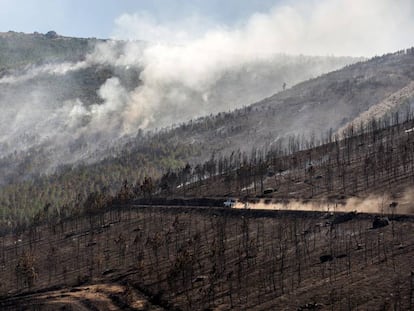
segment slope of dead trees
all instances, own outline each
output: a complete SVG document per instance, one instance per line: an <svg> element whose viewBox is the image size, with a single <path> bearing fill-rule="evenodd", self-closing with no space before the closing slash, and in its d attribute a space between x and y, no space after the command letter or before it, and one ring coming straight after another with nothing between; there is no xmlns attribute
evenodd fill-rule
<svg viewBox="0 0 414 311"><path fill-rule="evenodd" d="M337 135L328 134L323 142L312 140L304 142L297 138L289 139L286 149L254 150L249 155L235 152L229 157L216 158L212 156L210 160L192 169L187 167L178 172L169 172L162 177L160 184L166 194L190 196L217 196L264 197L295 199L305 199L333 197L361 196L383 191L391 193L402 184L411 184L414 176L414 121L411 115L406 115L403 121L400 113L396 113L382 120L371 120L368 124L349 127L342 135L342 139Z"/></svg>
<svg viewBox="0 0 414 311"><path fill-rule="evenodd" d="M234 152L230 157L212 156L210 160L194 167L187 165L180 170L167 172L159 181L148 177L134 185L125 180L115 195L100 191L93 192L77 203L78 208L57 214L52 205L45 205L32 221L0 236L0 307L6 311L26 306L40 309L47 304L47 297L35 299L36 293L91 284L119 284L126 291L109 299L120 304L131 305L131 295L144 295L152 305L171 310L216 309L258 310L273 309L283 310L330 309L408 309L413 306L413 220L409 217L396 217L389 219L352 214L337 217L322 213L262 212L208 208L154 207L135 206L130 203L132 198L141 197L150 201L157 197L238 195L243 196L262 196L268 187L274 187L269 196L287 198L292 192L298 198L357 195L378 189L382 191L392 189L397 184L412 180L413 175L414 119L409 117L401 123L398 114L391 119L370 122L366 127L349 128L341 141L334 137L323 144L313 141L301 145L298 139L289 139L288 150L254 151L249 155Z"/></svg>
<svg viewBox="0 0 414 311"><path fill-rule="evenodd" d="M414 233L412 218L398 221L392 219L390 225L374 229L372 216L356 216L337 223L322 213L284 213L262 214L255 211L215 209L183 209L170 207L141 207L125 205L108 212L70 219L59 224L35 226L17 235L8 235L0 237L0 309L5 310L18 310L23 307L38 311L48 306L47 291L92 284L120 284L126 289L112 299L130 306L133 302L130 297L134 291L146 296L152 304L168 310L212 310L216 308L242 310L306 310L310 306L328 310L359 309L407 310L414 306L412 266ZM40 299L36 293L44 293Z"/></svg>
<svg viewBox="0 0 414 311"><path fill-rule="evenodd" d="M46 204L51 203L50 211L73 210L92 193L106 191L115 196L126 178L130 184L141 183L146 175L156 179L165 174L162 185L163 194L202 195L210 190L219 194L260 195L266 187L275 187L266 183L260 170L277 174L280 167L269 168L269 157L274 158L328 142L333 135L323 135L326 139L319 141L310 133L306 139L295 137L281 139L277 138L307 127L324 130L330 126L336 128L357 116L359 112L382 100L391 93L399 90L413 79L413 48L374 58L369 61L351 65L346 68L296 86L293 93L283 92L273 98L230 112L224 112L152 132L137 131L136 137L125 138L112 145L102 146L103 152L92 152L91 157L99 161L94 164L64 165L57 167L54 174L44 174L46 168L50 168L50 149L46 147L34 147L22 152L12 152L0 160L0 223L4 225L15 222L29 223ZM355 113L330 123L324 123L329 118L319 115L337 106L329 103L339 101L347 94L347 107ZM193 184L221 174L222 182L213 182L221 187L203 189ZM80 139L70 146L71 150L83 153L88 150L86 140ZM312 122L292 122L293 118L301 120L305 116L318 121L316 128ZM272 144L272 150L259 150L247 152L253 146L258 147ZM99 77L105 80L112 73L105 69ZM88 73L81 75L80 79L97 74L93 68ZM6 37L19 39L20 34L6 33ZM236 151L231 155L226 153L237 147L248 154ZM75 39L74 46L83 45L85 41ZM36 34L30 40L40 40L44 36ZM293 105L280 105L276 103L286 100ZM30 141L32 136L24 134L21 139ZM315 105L322 102L326 103L318 109ZM51 44L59 44L60 40L52 40ZM286 117L282 110L286 109L290 110ZM303 186L317 192L316 187ZM296 94L307 94L304 99ZM258 168L257 161L265 166ZM238 176L234 176L233 171L239 172ZM186 169L188 161L191 169ZM83 82L79 86L83 90ZM302 111L299 117L298 110Z"/></svg>
<svg viewBox="0 0 414 311"><path fill-rule="evenodd" d="M114 202L125 201L136 198L171 197L224 197L233 196L245 199L261 197L277 200L304 200L326 198L345 198L355 196L362 197L375 192L386 192L392 195L398 187L412 183L414 175L414 118L410 112L403 117L399 112L388 117L349 128L342 134L342 138L329 132L322 141L313 137L309 141L294 136L269 150L257 149L248 154L236 151L228 156L213 154L206 162L195 165L186 164L177 169L169 169L161 176L155 170L150 170L144 175L142 169L126 171L128 179L119 180L123 174L110 174L110 165L98 174L79 168L42 180L4 191L1 196L3 210L0 216L0 222L3 228L22 227L50 218L61 219L82 213L90 210L108 206ZM114 180L118 185L114 188L109 186ZM91 176L94 180L84 186ZM93 169L98 173L100 165ZM130 162L126 161L125 171ZM91 205L94 200L101 201Z"/></svg>

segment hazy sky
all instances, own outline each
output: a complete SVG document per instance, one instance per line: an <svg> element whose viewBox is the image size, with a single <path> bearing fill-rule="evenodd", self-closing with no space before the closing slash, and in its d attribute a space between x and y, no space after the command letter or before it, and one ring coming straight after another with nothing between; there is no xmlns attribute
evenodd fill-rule
<svg viewBox="0 0 414 311"><path fill-rule="evenodd" d="M30 33L36 31L44 33L50 30L54 30L61 34L71 36L108 38L112 35L115 20L123 14L129 14L145 12L155 17L158 22L163 23L167 21L184 19L194 15L202 16L211 23L230 25L241 22L256 12L265 12L284 0L0 0L0 31L14 30Z"/></svg>
<svg viewBox="0 0 414 311"><path fill-rule="evenodd" d="M187 46L196 44L205 48L206 42L211 44L207 48L222 49L236 53L243 53L249 49L261 54L285 53L323 55L372 56L414 46L414 0L0 0L0 31L14 30L30 33L36 31L43 33L53 30L62 35L68 36L144 40L156 43L161 42L176 43Z"/></svg>

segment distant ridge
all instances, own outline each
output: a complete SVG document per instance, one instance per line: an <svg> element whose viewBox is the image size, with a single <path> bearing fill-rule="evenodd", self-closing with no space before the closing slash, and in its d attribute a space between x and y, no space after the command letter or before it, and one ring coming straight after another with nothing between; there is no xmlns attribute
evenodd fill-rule
<svg viewBox="0 0 414 311"><path fill-rule="evenodd" d="M45 34L37 33L28 34L12 31L7 32L0 32L0 76L2 69L14 69L28 65L41 64L49 62L77 61L83 58L87 53L92 51L96 43L105 40L99 40L95 38L75 38L62 36L51 30Z"/></svg>

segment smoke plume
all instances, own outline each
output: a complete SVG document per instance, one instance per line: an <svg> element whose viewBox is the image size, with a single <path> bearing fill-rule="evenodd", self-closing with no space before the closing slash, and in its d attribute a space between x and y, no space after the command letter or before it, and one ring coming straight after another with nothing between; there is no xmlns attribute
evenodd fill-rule
<svg viewBox="0 0 414 311"><path fill-rule="evenodd" d="M284 82L289 87L299 82L339 68L360 59L345 57L337 58L324 55L368 56L405 47L412 42L413 18L413 3L409 0L349 0L323 0L319 1L300 1L295 4L274 7L270 12L253 14L248 20L234 26L216 25L207 19L195 15L185 20L161 23L147 13L125 14L115 20L114 39L143 39L148 42L136 41L120 42L113 40L98 44L93 52L78 63L49 64L19 71L0 77L0 88L3 93L0 97L0 103L3 113L0 119L0 158L15 152L46 148L49 169L63 163L71 163L81 160L92 159L97 150L101 150L121 137L135 134L138 129L154 129L168 126L213 113L229 110L247 105L280 91ZM111 68L113 74L105 79L97 88L95 96L88 99L67 95L77 73L92 68ZM130 72L138 74L138 82L130 79ZM53 86L53 80L63 81L56 90ZM323 56L303 56L303 54Z"/></svg>

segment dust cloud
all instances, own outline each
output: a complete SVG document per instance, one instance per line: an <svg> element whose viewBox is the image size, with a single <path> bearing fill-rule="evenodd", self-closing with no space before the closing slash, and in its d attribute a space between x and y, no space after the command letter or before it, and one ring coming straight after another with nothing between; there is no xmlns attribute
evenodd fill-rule
<svg viewBox="0 0 414 311"><path fill-rule="evenodd" d="M335 212L355 212L362 213L385 214L414 214L414 206L413 202L414 194L411 190L406 190L400 200L394 201L388 196L386 195L381 196L371 195L365 198L361 198L351 197L342 204L329 202L325 200L311 201L302 201L292 200L281 203L275 203L271 200L261 200L257 203L250 203L246 204L241 202L237 203L234 208L243 209L247 208L251 209L266 210L280 210L303 211ZM391 202L396 202L399 204L395 207L392 206Z"/></svg>

